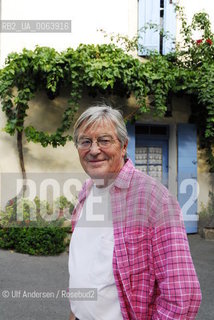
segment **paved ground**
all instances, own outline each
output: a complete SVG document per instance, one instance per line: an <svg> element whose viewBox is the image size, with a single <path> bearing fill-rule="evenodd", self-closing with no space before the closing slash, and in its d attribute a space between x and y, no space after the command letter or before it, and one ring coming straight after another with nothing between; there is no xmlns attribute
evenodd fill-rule
<svg viewBox="0 0 214 320"><path fill-rule="evenodd" d="M0 320L68 320L69 316L69 304L67 298L64 296L67 288L68 280L67 264L68 256L66 252L56 257L35 257L16 253L8 251L0 250ZM190 235L189 239L192 255L201 285L203 297L203 301L198 315L197 320L214 320L214 241L206 241L202 239L197 235Z"/></svg>
<svg viewBox="0 0 214 320"><path fill-rule="evenodd" d="M196 319L199 320L214 320L214 241L207 241L201 238L197 235L189 235L189 240L191 252L196 270L198 275L201 287L203 299L198 315Z"/></svg>

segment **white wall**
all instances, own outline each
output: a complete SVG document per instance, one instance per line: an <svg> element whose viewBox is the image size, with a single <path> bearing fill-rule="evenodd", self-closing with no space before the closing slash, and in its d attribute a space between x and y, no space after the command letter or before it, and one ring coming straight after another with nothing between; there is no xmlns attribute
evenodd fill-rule
<svg viewBox="0 0 214 320"><path fill-rule="evenodd" d="M208 13L208 14L210 18L212 29L214 32L214 1L212 0L179 0L179 4L186 9L184 11L187 18L188 23L190 24L193 16L196 13L204 11L204 12ZM180 41L181 41L181 39L179 29L180 28L180 24L178 21L177 28L177 40ZM195 34L194 32L194 38L197 39L195 40L200 39L200 35L197 31Z"/></svg>
<svg viewBox="0 0 214 320"><path fill-rule="evenodd" d="M213 0L180 0L179 3L179 4L185 8L185 12L189 22L190 22L192 17L194 13L201 11L204 11L208 13L212 22L212 26L214 27L214 4Z"/></svg>
<svg viewBox="0 0 214 320"><path fill-rule="evenodd" d="M24 0L2 0L2 5L1 20L8 20L72 20L72 33L1 33L1 65L4 61L6 56L12 51L21 51L24 47L29 48L33 48L37 45L54 47L60 51L68 47L75 47L80 43L101 43L105 41L102 33L96 30L103 29L109 33L113 32L118 33L132 34L136 31L137 15L137 0L110 0L106 1L102 0L38 0L34 1Z"/></svg>
<svg viewBox="0 0 214 320"><path fill-rule="evenodd" d="M70 46L75 47L80 43L102 43L106 41L102 33L96 30L103 29L109 33L123 33L133 37L137 31L138 19L138 0L89 0L39 0L35 1L23 0L1 0L1 19L4 20L72 20L72 33L0 33L0 63L3 64L6 57L11 51L21 51L24 47L33 49L37 45L54 47L60 51ZM213 0L179 0L180 5L184 6L186 14L190 22L194 13L203 10L209 13L213 28L214 28L214 4ZM179 40L179 25L178 23L177 34Z"/></svg>

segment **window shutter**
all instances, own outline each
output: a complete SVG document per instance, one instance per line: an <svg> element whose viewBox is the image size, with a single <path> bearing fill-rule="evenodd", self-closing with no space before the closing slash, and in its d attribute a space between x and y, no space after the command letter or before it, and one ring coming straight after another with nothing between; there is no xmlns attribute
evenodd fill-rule
<svg viewBox="0 0 214 320"><path fill-rule="evenodd" d="M178 200L181 207L185 224L186 229L188 233L192 233L197 232L197 219L198 221L197 212L197 197L198 193L197 180L197 137L196 126L192 124L179 124L177 128L178 140Z"/></svg>
<svg viewBox="0 0 214 320"><path fill-rule="evenodd" d="M132 160L132 161L135 166L135 124L131 124L129 121L127 124L127 128L129 140L128 146L127 150L128 158Z"/></svg>
<svg viewBox="0 0 214 320"><path fill-rule="evenodd" d="M160 1L154 0L139 0L139 6L138 10L139 14L139 20L138 18L139 24L138 23L139 29L139 50L138 54L141 55L146 55L148 54L146 50L141 50L141 46L145 47L145 49L155 51L153 50L157 50L159 53L160 41L160 36L158 31L155 32L154 30L149 28L143 32L143 31L140 30L148 23L154 23L158 25L160 24Z"/></svg>
<svg viewBox="0 0 214 320"><path fill-rule="evenodd" d="M170 38L169 36L168 40L165 36L163 39L163 54L166 54L174 50L175 46L176 30L176 15L175 8L171 0L164 0L164 20L163 24L164 32L169 33Z"/></svg>

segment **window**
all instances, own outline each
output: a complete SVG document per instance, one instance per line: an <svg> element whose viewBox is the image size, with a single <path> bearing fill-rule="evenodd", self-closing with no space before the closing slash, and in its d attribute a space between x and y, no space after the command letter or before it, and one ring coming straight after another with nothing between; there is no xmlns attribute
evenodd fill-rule
<svg viewBox="0 0 214 320"><path fill-rule="evenodd" d="M136 124L135 129L135 134L140 135L148 135L153 136L155 135L161 137L163 140L164 136L167 138L168 138L168 126L162 125L147 125L139 124L141 125Z"/></svg>
<svg viewBox="0 0 214 320"><path fill-rule="evenodd" d="M139 44L139 50L138 54L142 56L148 55L148 52L156 50L162 54L166 54L170 52L174 49L175 45L176 27L176 14L173 2L172 0L139 0L138 15L138 23L140 35ZM159 31L161 29L163 29L165 34L167 34L167 37L161 35ZM154 25L153 29L149 27L144 29L144 27L150 25ZM160 27L158 31L156 27L155 29L155 25Z"/></svg>

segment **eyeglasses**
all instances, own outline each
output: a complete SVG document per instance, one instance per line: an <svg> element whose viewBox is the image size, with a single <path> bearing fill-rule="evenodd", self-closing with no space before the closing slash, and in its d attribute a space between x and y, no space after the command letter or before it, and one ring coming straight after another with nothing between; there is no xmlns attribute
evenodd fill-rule
<svg viewBox="0 0 214 320"><path fill-rule="evenodd" d="M94 142L99 146L97 147L103 148L101 149L106 149L110 147L115 141L116 140L111 137L109 136L101 136L96 139L98 140L93 141L92 139L88 138L81 138L77 143L77 147L82 150L89 150ZM117 140L119 139L115 139Z"/></svg>

